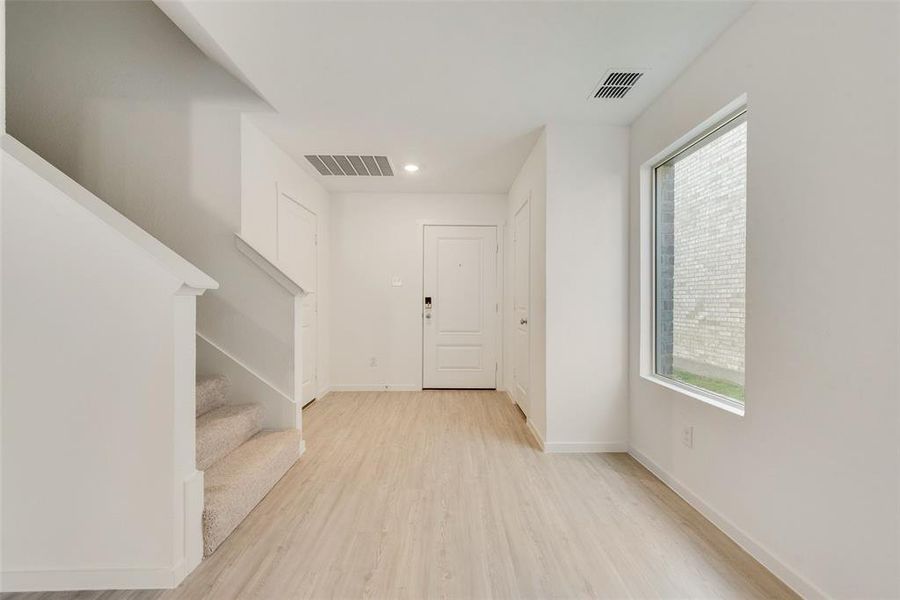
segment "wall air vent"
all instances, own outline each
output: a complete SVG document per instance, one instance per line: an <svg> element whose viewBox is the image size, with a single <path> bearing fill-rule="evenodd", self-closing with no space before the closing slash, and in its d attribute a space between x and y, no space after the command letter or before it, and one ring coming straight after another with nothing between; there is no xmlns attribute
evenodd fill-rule
<svg viewBox="0 0 900 600"><path fill-rule="evenodd" d="M322 176L393 176L394 174L387 156L355 155L305 155L305 157Z"/></svg>
<svg viewBox="0 0 900 600"><path fill-rule="evenodd" d="M612 70L607 73L598 87L592 94L593 98L600 99L621 99L633 88L643 75L643 72Z"/></svg>

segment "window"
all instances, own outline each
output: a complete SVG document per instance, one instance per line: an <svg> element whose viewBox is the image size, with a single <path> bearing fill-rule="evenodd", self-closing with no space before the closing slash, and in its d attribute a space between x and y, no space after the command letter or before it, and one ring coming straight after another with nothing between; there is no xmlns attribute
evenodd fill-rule
<svg viewBox="0 0 900 600"><path fill-rule="evenodd" d="M742 407L744 400L745 346L745 278L747 127L746 112L742 109L686 145L654 168L654 370L656 375L733 406Z"/></svg>

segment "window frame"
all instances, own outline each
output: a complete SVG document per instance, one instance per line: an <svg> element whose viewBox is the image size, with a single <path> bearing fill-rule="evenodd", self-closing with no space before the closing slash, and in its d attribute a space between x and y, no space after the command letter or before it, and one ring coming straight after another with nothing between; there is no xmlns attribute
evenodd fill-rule
<svg viewBox="0 0 900 600"><path fill-rule="evenodd" d="M743 402L682 381L659 374L657 368L657 170L679 156L702 144L708 143L738 126L743 122L749 125L747 104L742 104L738 109L732 110L705 127L682 143L678 143L674 150L649 163L650 184L649 188L650 196L649 208L650 216L650 334L650 350L649 373L644 374L645 378L665 387L712 405L719 407L740 416L745 414L747 403L746 388ZM745 334L744 347L745 365L746 363L747 341ZM746 330L747 316L745 307L745 332ZM745 225L745 239L748 233Z"/></svg>

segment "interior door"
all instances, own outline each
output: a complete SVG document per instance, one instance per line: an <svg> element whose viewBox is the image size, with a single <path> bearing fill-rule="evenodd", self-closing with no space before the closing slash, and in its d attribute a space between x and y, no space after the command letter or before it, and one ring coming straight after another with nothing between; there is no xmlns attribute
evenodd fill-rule
<svg viewBox="0 0 900 600"><path fill-rule="evenodd" d="M278 194L277 227L277 247L279 266L308 293L301 299L300 322L301 326L302 378L302 401L304 405L316 398L317 390L317 215L283 191Z"/></svg>
<svg viewBox="0 0 900 600"><path fill-rule="evenodd" d="M527 416L529 412L530 348L529 329L530 279L530 201L526 201L515 214L514 237L514 263L513 304L514 333L513 350L513 392L515 401Z"/></svg>
<svg viewBox="0 0 900 600"><path fill-rule="evenodd" d="M498 295L497 286L497 229L493 226L424 226L423 328L423 388L496 388L497 366Z"/></svg>

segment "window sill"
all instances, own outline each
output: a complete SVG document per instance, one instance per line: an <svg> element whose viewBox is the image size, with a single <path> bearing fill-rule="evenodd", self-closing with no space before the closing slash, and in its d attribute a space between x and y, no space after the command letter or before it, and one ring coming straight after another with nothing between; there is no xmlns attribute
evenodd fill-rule
<svg viewBox="0 0 900 600"><path fill-rule="evenodd" d="M739 416L743 417L745 413L745 407L722 397L712 394L705 393L699 389L689 386L680 384L677 382L653 375L642 375L643 379L668 389Z"/></svg>

